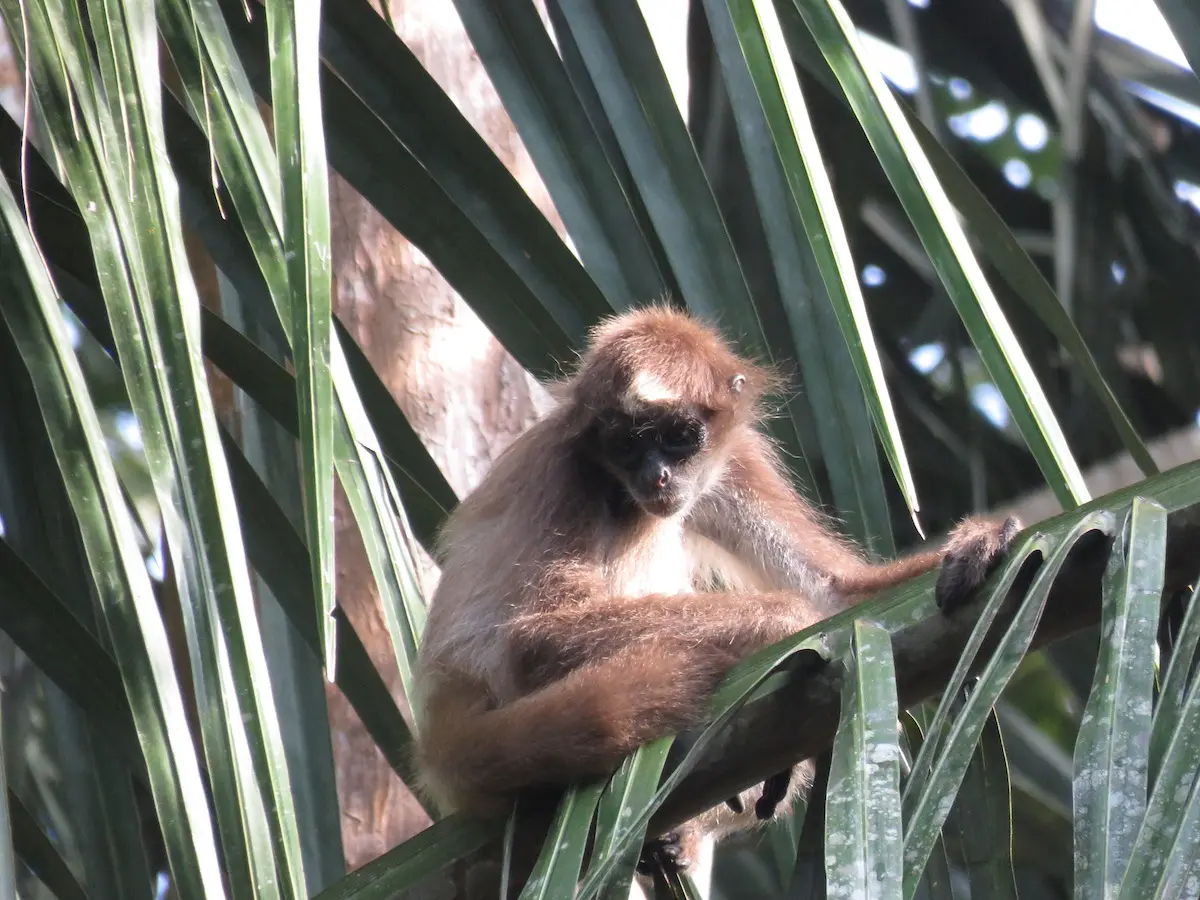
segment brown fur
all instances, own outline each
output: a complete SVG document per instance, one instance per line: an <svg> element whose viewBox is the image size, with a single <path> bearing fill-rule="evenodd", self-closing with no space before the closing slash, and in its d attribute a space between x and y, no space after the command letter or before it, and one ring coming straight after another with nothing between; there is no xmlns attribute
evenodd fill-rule
<svg viewBox="0 0 1200 900"><path fill-rule="evenodd" d="M418 666L422 700L417 759L425 790L441 807L482 815L501 813L515 793L608 774L632 751L651 739L695 725L704 718L713 689L734 662L882 590L943 563L938 598L955 603L980 583L1016 532L1015 523L963 522L945 548L878 565L869 563L794 491L769 441L756 430L763 395L774 386L770 373L735 355L716 332L682 313L657 307L614 317L598 327L575 375L556 387L559 406L515 441L449 520L440 543L441 580L433 599ZM611 409L640 409L650 396L655 410L701 410L708 437L695 462L676 475L684 507L667 517L646 514L596 460L592 426ZM723 806L701 816L692 832L726 833L755 821L753 790L741 816ZM784 808L807 779L797 775L788 789Z"/></svg>

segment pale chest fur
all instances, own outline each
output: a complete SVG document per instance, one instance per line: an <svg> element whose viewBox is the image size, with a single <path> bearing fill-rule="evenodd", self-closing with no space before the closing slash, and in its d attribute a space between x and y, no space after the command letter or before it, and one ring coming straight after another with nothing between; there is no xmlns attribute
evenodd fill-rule
<svg viewBox="0 0 1200 900"><path fill-rule="evenodd" d="M629 546L616 548L606 561L605 572L608 590L613 596L639 596L658 593L686 593L693 589L688 556L685 548L684 533L680 523L674 519L657 522Z"/></svg>
<svg viewBox="0 0 1200 900"><path fill-rule="evenodd" d="M681 519L661 520L630 549L614 552L606 562L605 569L608 590L612 596L643 596L652 594L690 593L698 590L763 588L762 578L739 560L712 542L684 528Z"/></svg>

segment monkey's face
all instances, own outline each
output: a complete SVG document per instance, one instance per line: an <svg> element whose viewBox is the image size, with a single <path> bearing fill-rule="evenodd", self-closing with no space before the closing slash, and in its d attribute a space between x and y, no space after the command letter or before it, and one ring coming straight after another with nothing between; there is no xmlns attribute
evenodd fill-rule
<svg viewBox="0 0 1200 900"><path fill-rule="evenodd" d="M596 435L598 446L593 448L608 471L617 478L633 501L646 513L658 517L669 517L685 510L699 490L702 459L708 437L706 425L700 414L660 408L650 408L634 415L620 410L600 418Z"/></svg>

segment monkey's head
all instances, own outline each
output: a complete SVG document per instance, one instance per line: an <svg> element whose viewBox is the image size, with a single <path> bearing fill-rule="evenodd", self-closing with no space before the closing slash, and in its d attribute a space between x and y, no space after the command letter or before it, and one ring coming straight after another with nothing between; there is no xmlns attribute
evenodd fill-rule
<svg viewBox="0 0 1200 900"><path fill-rule="evenodd" d="M738 428L751 427L759 416L758 403L773 381L767 371L738 356L715 330L680 311L657 305L611 318L596 327L577 373L563 385L563 395L574 421L573 435L581 452L611 475L643 512L660 518L685 512L715 481L726 458L732 436Z"/></svg>

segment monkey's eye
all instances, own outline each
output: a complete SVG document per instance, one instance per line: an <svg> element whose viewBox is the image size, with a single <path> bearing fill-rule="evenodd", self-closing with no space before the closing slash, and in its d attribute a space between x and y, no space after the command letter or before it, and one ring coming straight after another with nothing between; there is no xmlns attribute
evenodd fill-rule
<svg viewBox="0 0 1200 900"><path fill-rule="evenodd" d="M698 451L704 440L704 427L701 423L693 421L684 421L667 424L659 431L659 444L665 451L680 455L687 455Z"/></svg>
<svg viewBox="0 0 1200 900"><path fill-rule="evenodd" d="M608 432L606 442L608 455L612 461L621 464L628 463L637 459L641 452L641 441L636 433L628 429L619 429Z"/></svg>

